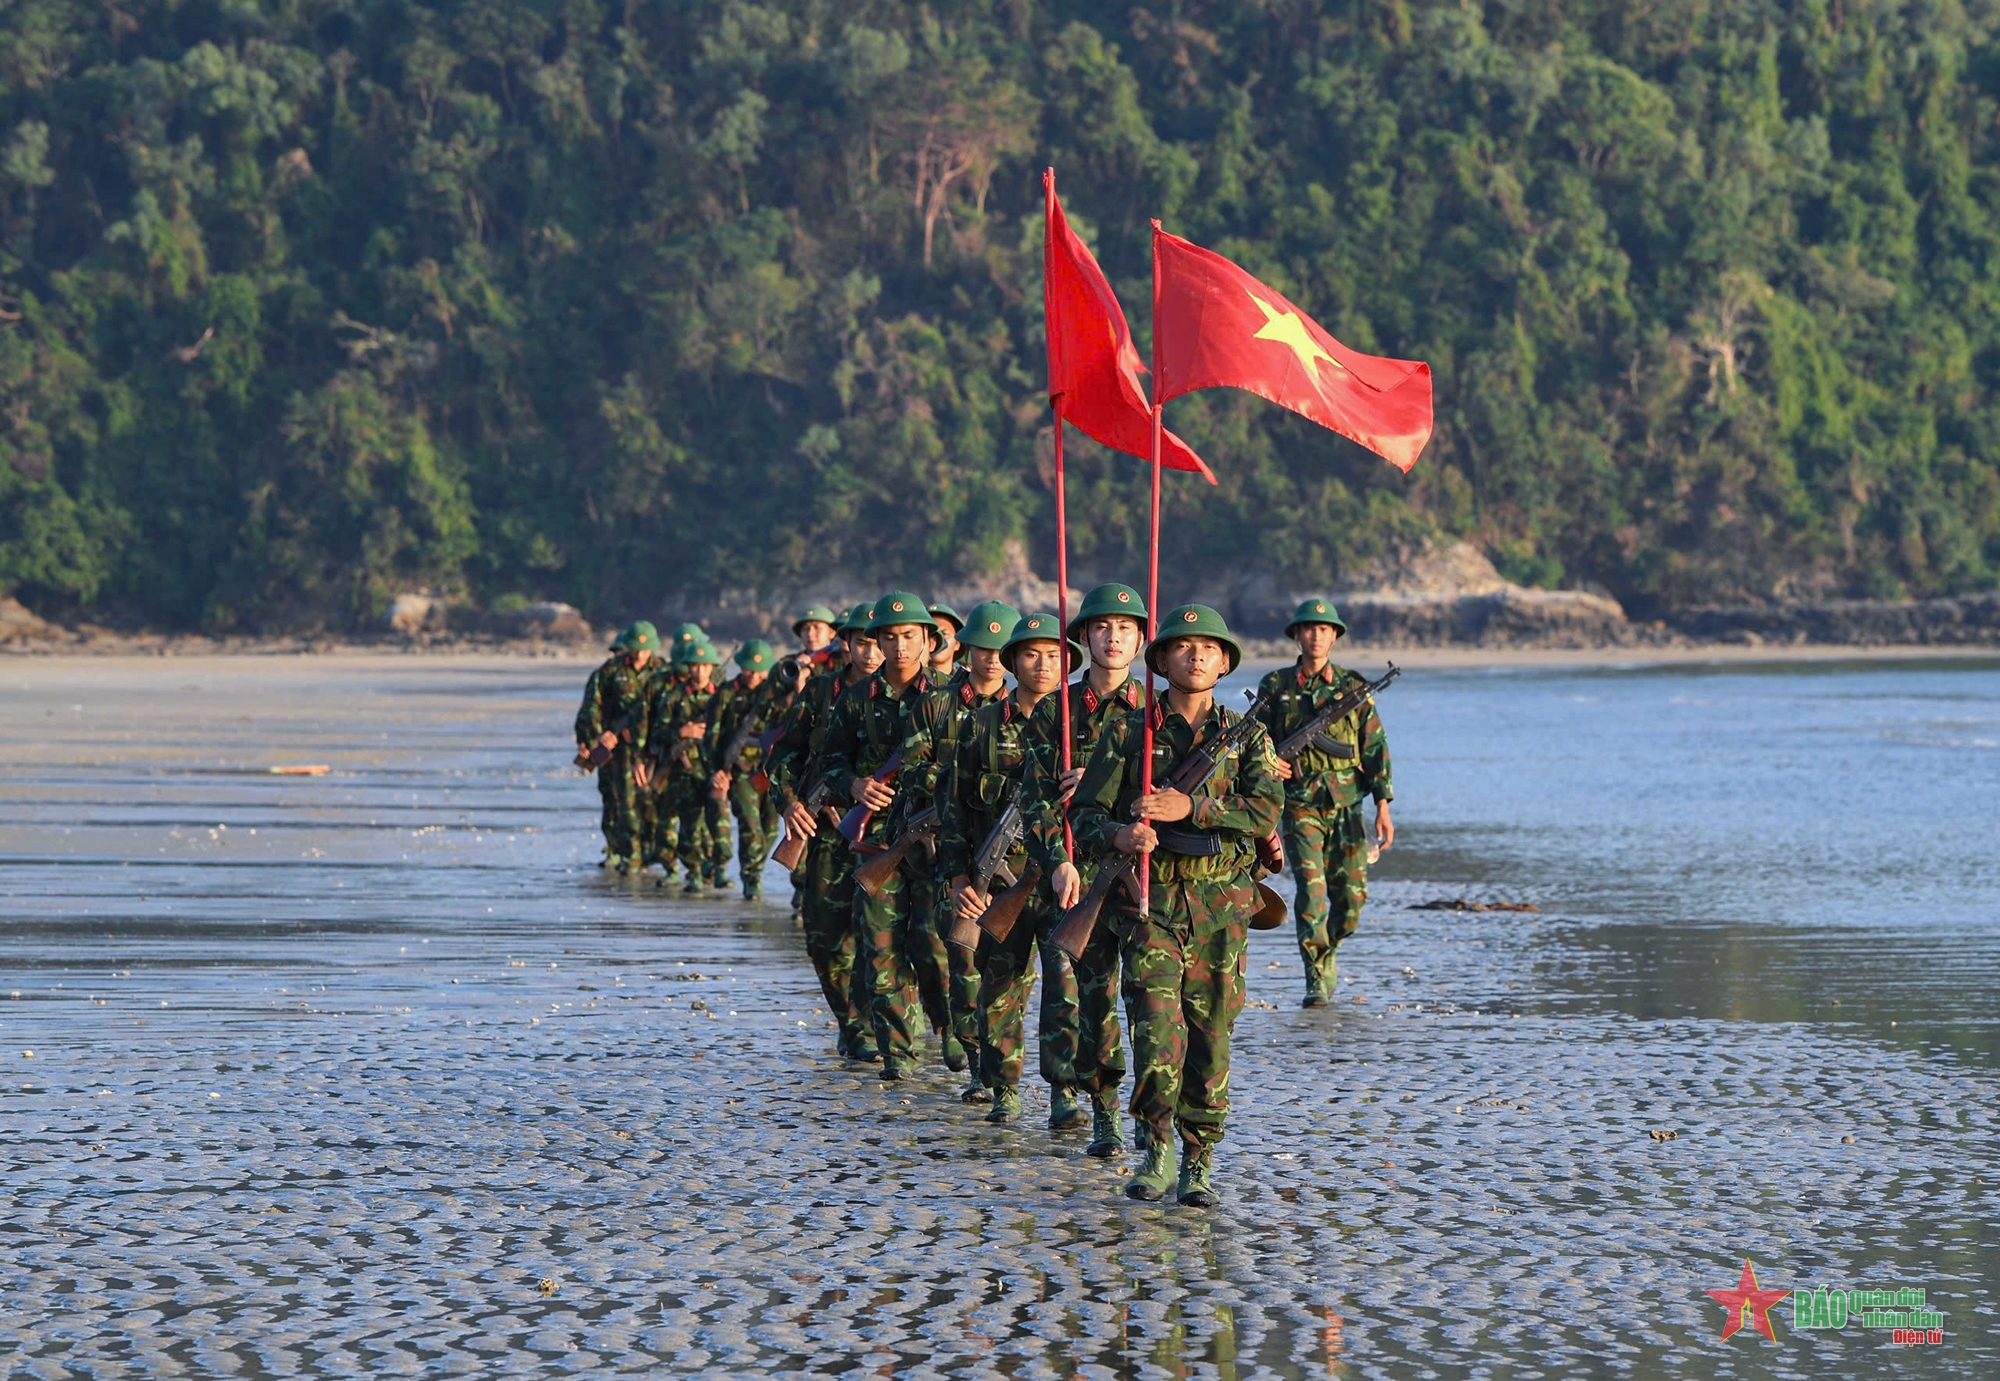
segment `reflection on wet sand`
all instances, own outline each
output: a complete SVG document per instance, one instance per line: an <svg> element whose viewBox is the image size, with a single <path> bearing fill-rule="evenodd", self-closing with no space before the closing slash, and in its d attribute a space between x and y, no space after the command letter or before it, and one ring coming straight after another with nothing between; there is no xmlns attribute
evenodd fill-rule
<svg viewBox="0 0 2000 1381"><path fill-rule="evenodd" d="M1405 842L1387 859L1334 1010L1299 1011L1297 960L1282 932L1257 938L1237 1048L1237 1108L1219 1168L1225 1207L1209 1215L1122 1200L1122 1170L1041 1129L1035 1090L1018 1128L969 1118L941 1064L896 1089L836 1059L795 927L781 908L675 898L597 871L593 791L561 764L574 678L545 664L295 664L272 658L247 665L8 665L0 687L0 1221L8 1285L0 1346L20 1373L290 1374L621 1369L695 1373L1238 1376L1545 1374L1975 1374L1993 1366L1994 1099L1990 901L1955 786L1920 851L1935 885L1846 869L1818 926L1795 876L1758 877L1744 833L1633 766L1693 752L1644 713L1684 688L1609 677L1584 715L1562 676L1412 678L1396 692ZM1945 1347L1897 1351L1855 1330L1722 1342L1709 1288L1733 1282L1746 1254L1767 1283L1920 1283L1948 1319ZM1555 723L1582 747L1537 791L1502 768ZM1742 797L1783 797L1801 760L1768 723L1775 760L1740 764ZM1768 711L1809 738L1833 736L1862 697ZM1460 895L1537 901L1542 914L1411 911L1420 901ZM333 770L320 779L246 775L275 745ZM1689 850L1729 872L1735 891L1690 886ZM1879 962L1889 942L1937 957L1931 972ZM1708 700L1766 694L1722 677ZM1832 828L1813 847L1857 848Z"/></svg>

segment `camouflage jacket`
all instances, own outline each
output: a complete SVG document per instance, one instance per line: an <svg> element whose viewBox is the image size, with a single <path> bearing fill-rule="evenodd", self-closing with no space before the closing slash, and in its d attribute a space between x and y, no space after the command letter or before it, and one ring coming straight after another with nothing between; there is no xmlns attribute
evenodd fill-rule
<svg viewBox="0 0 2000 1381"><path fill-rule="evenodd" d="M913 711L902 744L904 759L898 782L914 810L920 810L933 803L948 786L948 779L956 764L959 748L970 731L973 715L982 707L1006 698L1005 684L995 695L982 696L971 686L969 675L962 668L922 698Z"/></svg>
<svg viewBox="0 0 2000 1381"><path fill-rule="evenodd" d="M1024 777L1033 761L1046 776L1056 774L1054 721L1045 721L1039 713L1022 713L1013 694L982 704L970 717L969 731L958 746L949 777L939 793L940 821L937 874L945 879L971 874L974 857L1003 813L1015 784L1022 784L1024 825L1027 813ZM1025 832L1022 841L1007 856L1017 871L1028 844Z"/></svg>
<svg viewBox="0 0 2000 1381"><path fill-rule="evenodd" d="M873 774L902 746L916 708L935 688L927 671L920 671L899 695L892 692L883 673L878 670L865 680L843 691L833 708L821 756L820 780L828 786L831 802L843 812L855 804L851 789L857 779ZM898 777L896 803L887 811L872 815L863 839L886 845L899 834L908 811L909 796Z"/></svg>
<svg viewBox="0 0 2000 1381"><path fill-rule="evenodd" d="M1046 872L1067 857L1063 841L1064 810L1060 792L1059 705L1056 696L1049 695L1035 709L1036 737L1050 746L1045 760L1030 760L1024 782L1023 804L1031 848ZM1070 703L1073 766L1085 766L1108 723L1145 703L1145 690L1139 679L1130 677L1108 697L1100 699L1084 677L1064 687Z"/></svg>
<svg viewBox="0 0 2000 1381"><path fill-rule="evenodd" d="M708 772L739 770L755 774L762 764L763 754L758 742L766 728L775 721L775 705L779 698L774 692L775 681L768 677L754 688L746 684L748 674L744 673L724 683L716 692L708 710L709 728L702 746L702 756ZM721 760L731 742L748 721L751 735L740 751L736 767Z"/></svg>
<svg viewBox="0 0 2000 1381"><path fill-rule="evenodd" d="M1293 778L1285 783L1287 803L1314 809L1353 809L1368 795L1380 802L1394 800L1391 765L1384 731L1372 697L1359 708L1332 724L1299 756ZM1259 695L1264 704L1257 714L1275 743L1302 729L1322 706L1362 684L1364 679L1352 671L1329 664L1308 680L1301 664L1268 673L1260 683Z"/></svg>
<svg viewBox="0 0 2000 1381"><path fill-rule="evenodd" d="M847 667L815 673L793 699L780 722L780 732L771 749L766 769L772 784L773 799L785 807L802 798L821 774L821 755L834 704L851 683Z"/></svg>
<svg viewBox="0 0 2000 1381"><path fill-rule="evenodd" d="M652 667L635 668L621 654L604 662L589 677L574 725L576 740L583 745L594 744L606 730L620 733L621 742L635 749L643 748L646 740L648 691L653 676Z"/></svg>
<svg viewBox="0 0 2000 1381"><path fill-rule="evenodd" d="M701 687L685 674L669 673L658 680L652 691L647 712L648 724L647 755L664 782L668 778L704 771L703 740L680 737L680 729L689 723L705 722L715 690Z"/></svg>
<svg viewBox="0 0 2000 1381"><path fill-rule="evenodd" d="M1271 833L1280 821L1285 801L1268 734L1260 727L1253 730L1245 744L1225 758L1209 781L1193 793L1193 813L1185 820L1154 825L1160 831L1192 831L1212 837L1220 852L1205 855L1162 847L1152 854L1151 878L1156 882L1224 880L1249 875L1255 860L1255 841ZM1144 721L1149 713L1154 723L1153 783L1158 790L1197 743L1197 729L1168 708L1164 698L1148 711L1132 710L1112 722L1093 751L1073 803L1072 818L1078 851L1100 855L1114 851L1114 836L1132 817L1132 805L1140 794ZM1200 730L1204 739L1240 718L1220 703L1213 705Z"/></svg>

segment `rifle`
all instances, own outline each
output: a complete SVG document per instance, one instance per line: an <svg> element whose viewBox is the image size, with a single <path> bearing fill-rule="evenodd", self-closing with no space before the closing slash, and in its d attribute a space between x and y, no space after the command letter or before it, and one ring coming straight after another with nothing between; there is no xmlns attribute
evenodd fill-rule
<svg viewBox="0 0 2000 1381"><path fill-rule="evenodd" d="M874 814L873 809L857 802L843 817L838 827L839 831L856 851L860 851L865 834ZM904 751L899 746L870 778L874 782L886 784L892 782L901 769Z"/></svg>
<svg viewBox="0 0 2000 1381"><path fill-rule="evenodd" d="M1298 758L1328 727L1356 709L1374 694L1386 688L1401 672L1391 661L1382 677L1349 691L1322 707L1307 724L1275 746L1276 756L1294 766Z"/></svg>
<svg viewBox="0 0 2000 1381"><path fill-rule="evenodd" d="M977 922L978 927L998 943L1005 943L1042 878L1042 870L1039 863L1030 858L1018 880L994 898ZM1003 864L995 873L1004 877L1005 869Z"/></svg>
<svg viewBox="0 0 2000 1381"><path fill-rule="evenodd" d="M1113 855L1106 860L1083 897L1061 917L1051 935L1055 944L1073 960L1080 959L1089 944L1103 906L1113 887L1132 875L1143 855L1114 850ZM1263 699L1246 690L1251 706L1238 720L1193 749L1171 773L1166 785L1189 796L1210 780L1230 753L1244 744L1257 726L1256 713Z"/></svg>
<svg viewBox="0 0 2000 1381"><path fill-rule="evenodd" d="M974 856L971 881L975 890L986 895L997 876L1012 889L1018 881L1004 862L1024 835L1024 821L1020 806L1022 784L1018 779L1012 786L1006 806ZM1001 899L993 897L982 915L969 921L956 915L945 936L947 943L966 950L976 950L981 929L992 932L988 923ZM1008 918L996 937L1003 940L1013 925ZM1029 892L1023 892L1018 904L1010 907L1015 919ZM1031 864L1027 872L1038 874L1039 870Z"/></svg>
<svg viewBox="0 0 2000 1381"><path fill-rule="evenodd" d="M736 732L725 745L719 759L718 771L733 774L739 770L741 756L754 737L763 742L754 712L746 712Z"/></svg>
<svg viewBox="0 0 2000 1381"><path fill-rule="evenodd" d="M580 748L575 764L588 772L601 767L610 761L615 750L599 742L593 742L586 748ZM621 743L629 741L637 718L643 707L643 701L624 716L612 729Z"/></svg>
<svg viewBox="0 0 2000 1381"><path fill-rule="evenodd" d="M771 858L789 872L796 869L811 837L795 833L788 828L785 836L774 849ZM822 781L812 786L802 800L809 817L816 819L825 807L829 791Z"/></svg>
<svg viewBox="0 0 2000 1381"><path fill-rule="evenodd" d="M855 881L868 895L879 898L907 855L920 843L934 844L940 829L940 817L936 807L932 806L909 818L901 836L888 847L866 859L856 868Z"/></svg>

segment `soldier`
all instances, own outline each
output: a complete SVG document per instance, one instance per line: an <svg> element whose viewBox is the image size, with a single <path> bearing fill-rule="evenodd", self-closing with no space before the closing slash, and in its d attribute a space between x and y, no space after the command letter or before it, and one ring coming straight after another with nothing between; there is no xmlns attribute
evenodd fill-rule
<svg viewBox="0 0 2000 1381"><path fill-rule="evenodd" d="M644 865L640 800L645 782L642 760L647 728L645 716L649 666L660 647L657 631L649 621L638 621L628 626L609 646L614 655L598 667L588 679L574 727L579 764L587 764L593 747L609 750L611 756L598 770L606 866L616 866L621 873L637 872Z"/></svg>
<svg viewBox="0 0 2000 1381"><path fill-rule="evenodd" d="M836 704L826 738L823 781L836 799L863 807L867 813L859 838L864 850L888 846L904 829L909 815L897 783L874 777L906 739L916 706L934 688L926 667L937 637L934 623L924 603L911 592L894 591L877 600L867 634L881 650L881 668L866 681L844 692ZM885 1080L902 1080L913 1074L922 1013L916 973L926 947L914 919L909 872L897 871L877 897L857 888L853 901L860 947L857 963L869 972L873 1024ZM950 1036L949 1010L928 1013L934 1025Z"/></svg>
<svg viewBox="0 0 2000 1381"><path fill-rule="evenodd" d="M870 1062L879 1059L865 981L856 974L857 940L852 911L854 854L833 826L839 815L824 803L812 810L806 802L820 780L826 734L838 696L867 679L880 664L881 655L874 641L855 634L873 616L870 604L853 605L837 622L837 631L848 639L842 666L810 677L787 713L769 759L773 794L781 804L786 830L810 842L792 877L802 899L801 919L808 954L839 1029L837 1049L846 1058Z"/></svg>
<svg viewBox="0 0 2000 1381"><path fill-rule="evenodd" d="M1190 796L1162 784L1198 744L1224 732L1239 717L1213 699L1213 686L1242 660L1240 646L1216 610L1185 604L1166 615L1146 653L1149 666L1169 682L1162 704L1118 718L1098 741L1077 791L1072 819L1078 850L1104 856L1150 850L1150 905L1146 914L1106 905L1104 918L1121 926L1125 994L1137 1072L1131 1106L1146 1159L1125 1190L1133 1199L1158 1200L1175 1184L1174 1134L1182 1140L1177 1197L1185 1206L1213 1206L1212 1155L1223 1134L1228 1106L1230 1038L1244 1001L1247 923L1260 904L1252 877L1257 841L1278 826L1285 797L1267 733L1256 724L1205 785ZM1064 861L1051 881L1061 906L1073 905L1083 889L1077 868ZM1153 791L1141 795L1143 734L1148 714L1154 726Z"/></svg>
<svg viewBox="0 0 2000 1381"><path fill-rule="evenodd" d="M919 703L903 744L904 760L899 782L914 811L940 801L974 711L1005 694L1005 671L1000 654L1019 615L1010 605L989 601L974 608L961 640L966 661ZM919 989L927 1013L945 1012L943 1052L948 1069L971 1071L963 1096L970 1102L984 1102L989 1095L981 1075L978 1052L980 980L974 953L943 943L958 905L951 888L936 884L950 873L930 868L913 876L912 904L927 930L920 940Z"/></svg>
<svg viewBox="0 0 2000 1381"><path fill-rule="evenodd" d="M736 822L740 881L745 901L755 901L761 896L762 869L778 819L763 770L759 740L772 717L776 701L770 676L776 659L772 647L761 639L749 639L733 655L739 674L718 690L711 709L709 731L704 753L712 770L710 789L717 801L727 801Z"/></svg>
<svg viewBox="0 0 2000 1381"><path fill-rule="evenodd" d="M1044 990L1041 1011L1046 1057L1068 1076L1051 1096L1050 1128L1063 1129L1081 1122L1080 1094L1089 1098L1092 1110L1088 1155L1110 1159L1125 1148L1117 1096L1126 1066L1118 1017L1119 943L1111 928L1099 926L1085 955L1072 963L1052 945L1043 949ZM1070 703L1072 767L1059 777L1060 749L1029 761L1024 800L1038 859L1051 875L1062 858L1049 845L1062 840L1064 812L1095 746L1108 724L1146 703L1143 687L1129 673L1143 641L1146 608L1139 592L1124 584L1106 583L1089 590L1067 631L1073 645L1081 641L1088 649L1088 670L1064 689ZM1059 704L1053 696L1037 706L1036 740L1059 744ZM1079 867L1094 874L1094 864L1081 858Z"/></svg>
<svg viewBox="0 0 2000 1381"><path fill-rule="evenodd" d="M959 636L966 623L950 605L933 602L926 607L940 633L938 645L934 650L929 661L930 676L935 682L942 683L950 678L956 668L960 653Z"/></svg>
<svg viewBox="0 0 2000 1381"><path fill-rule="evenodd" d="M832 610L823 605L816 604L804 611L792 624L792 630L800 642L801 652L808 657L827 648L834 638L836 617Z"/></svg>
<svg viewBox="0 0 2000 1381"><path fill-rule="evenodd" d="M1276 771L1285 782L1284 843L1295 881L1295 928L1305 976L1304 1008L1333 1001L1337 982L1336 947L1357 929L1367 894L1369 842L1362 817L1362 800L1371 795L1375 802L1375 842L1379 851L1390 848L1395 834L1389 805L1394 793L1385 733L1371 697L1364 705L1327 728L1297 758L1296 767L1279 759ZM1330 653L1347 628L1330 600L1310 598L1300 603L1285 633L1299 644L1301 655L1293 667L1270 672L1261 682L1259 716L1275 743L1303 728L1322 707L1362 683L1363 677L1330 662Z"/></svg>
<svg viewBox="0 0 2000 1381"><path fill-rule="evenodd" d="M649 709L648 755L659 812L675 820L672 836L685 877L682 894L696 894L726 866L715 861L715 830L728 828L708 790L709 775L702 758L702 740L707 736L707 710L713 694L711 679L721 657L706 639L689 643L676 664L677 676L657 687ZM722 844L726 861L726 833Z"/></svg>
<svg viewBox="0 0 2000 1381"><path fill-rule="evenodd" d="M956 909L975 922L993 901L972 876L974 856L1005 813L1011 795L1021 790L1029 756L1038 755L1050 776L1057 770L1055 733L1035 734L1037 704L1062 687L1063 658L1060 625L1052 614L1019 618L1001 654L1017 683L1012 694L975 710L947 791L939 848L939 872L949 877ZM1019 1119L1025 1005L1034 978L1028 962L1031 948L1039 949L1045 973L1063 960L1047 936L1054 916L1045 896L1036 895L1001 942L984 936L978 949L981 1081L995 1103L986 1120L1002 1124ZM1064 1041L1046 998L1052 983L1045 983L1039 1035L1041 1073L1053 1095L1073 1082L1073 1041ZM1026 833L1005 862L1017 877L1027 863Z"/></svg>

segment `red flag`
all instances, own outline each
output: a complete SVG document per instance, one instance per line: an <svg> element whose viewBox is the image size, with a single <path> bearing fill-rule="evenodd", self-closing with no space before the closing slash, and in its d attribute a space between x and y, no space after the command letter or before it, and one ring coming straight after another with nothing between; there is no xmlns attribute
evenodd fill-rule
<svg viewBox="0 0 2000 1381"><path fill-rule="evenodd" d="M1348 349L1279 294L1229 260L1163 231L1155 220L1154 357L1157 398L1162 402L1198 389L1227 385L1252 392L1353 440L1407 473L1428 441L1433 425L1431 373L1427 363L1365 355Z"/></svg>
<svg viewBox="0 0 2000 1381"><path fill-rule="evenodd" d="M1094 257L1069 225L1055 194L1052 170L1045 173L1045 312L1051 404L1060 396L1060 416L1103 445L1143 459L1151 457L1151 408L1139 378L1142 368L1122 308ZM1169 432L1163 436L1162 463L1169 468L1201 473L1211 484L1217 481L1199 457L1178 437Z"/></svg>

